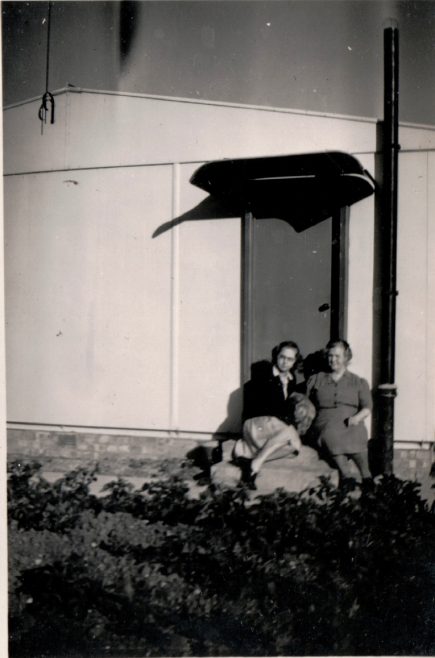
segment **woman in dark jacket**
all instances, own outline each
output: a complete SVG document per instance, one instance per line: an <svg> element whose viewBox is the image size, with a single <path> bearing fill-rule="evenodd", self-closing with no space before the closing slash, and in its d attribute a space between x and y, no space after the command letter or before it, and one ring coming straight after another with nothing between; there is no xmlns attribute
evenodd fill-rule
<svg viewBox="0 0 435 658"><path fill-rule="evenodd" d="M292 341L285 341L276 346L272 352L272 362L266 376L254 378L245 386L245 394L243 416L243 438L236 442L233 454L234 461L242 468L243 479L255 490L255 480L264 462L281 451L281 456L299 453L301 445L299 434L307 430L314 416L314 407L305 396L298 392L295 373L301 359L299 347Z"/></svg>

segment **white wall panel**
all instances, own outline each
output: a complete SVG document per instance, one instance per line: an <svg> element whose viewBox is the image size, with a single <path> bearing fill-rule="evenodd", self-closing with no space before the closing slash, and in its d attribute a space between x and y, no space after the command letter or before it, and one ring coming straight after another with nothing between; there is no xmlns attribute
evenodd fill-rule
<svg viewBox="0 0 435 658"><path fill-rule="evenodd" d="M430 441L435 441L435 153L428 153L428 228L427 251L427 284L428 288L427 305L427 351L426 355L427 373L427 388L426 439Z"/></svg>
<svg viewBox="0 0 435 658"><path fill-rule="evenodd" d="M38 117L38 111L42 100L33 101L17 105L4 110L3 115L4 128L3 137L4 173L31 172L63 169L67 166L67 126L69 122L69 107L71 96L65 92L55 96L55 123L42 124Z"/></svg>
<svg viewBox="0 0 435 658"><path fill-rule="evenodd" d="M435 148L435 128L430 126L422 126L400 125L400 145L402 151L409 150L427 150Z"/></svg>
<svg viewBox="0 0 435 658"><path fill-rule="evenodd" d="M5 110L4 151L6 173L53 171L5 178L8 418L12 421L211 432L236 429L240 404L240 218L221 218L206 206L178 224L170 221L192 210L206 195L188 183L190 174L204 160L329 150L351 151L372 174L376 137L376 122L279 110L170 99L75 91L56 95L56 124L41 127L37 114L39 100ZM400 160L397 337L396 366L399 395L396 401L396 441L434 440L435 350L435 155L401 152ZM355 353L352 369L370 380L372 362L374 197L352 206L350 225L348 335ZM401 149L435 148L435 130L408 126L401 128ZM142 166L155 162L170 164L158 166ZM154 230L166 228L153 238Z"/></svg>
<svg viewBox="0 0 435 658"><path fill-rule="evenodd" d="M48 174L8 178L6 182L6 287L8 419L12 421L124 427L167 428L169 421L169 345L170 254L168 234L152 239L152 232L171 216L171 167L150 167L131 169Z"/></svg>
<svg viewBox="0 0 435 658"><path fill-rule="evenodd" d="M352 205L350 211L349 234L349 250L348 311L347 319L348 327L348 338L353 351L353 358L350 369L366 379L371 383L372 375L372 366L373 300L374 235L374 195ZM369 155L357 156L362 165L366 169L374 176L374 155Z"/></svg>
<svg viewBox="0 0 435 658"><path fill-rule="evenodd" d="M209 432L238 429L241 396L240 387L240 253L240 218L218 219L209 218L184 221L180 226L179 255L179 373L178 416L180 429ZM204 194L186 183L195 167L182 167L181 184L181 211L186 212L204 198ZM228 418L228 405L232 396L230 406L230 418Z"/></svg>
<svg viewBox="0 0 435 658"><path fill-rule="evenodd" d="M428 364L427 306L428 292L428 273L427 250L428 243L427 188L427 154L401 154L399 160L398 260L397 279L399 293L397 301L396 352L396 382L398 386L398 394L395 407L395 441L423 441L428 439L426 432Z"/></svg>
<svg viewBox="0 0 435 658"><path fill-rule="evenodd" d="M350 119L274 109L113 94L82 92L75 90L56 96L56 124L45 129L43 139L37 139L38 149L33 148L39 129L37 114L39 101L5 110L5 133L10 137L5 143L6 173L58 168L59 131L67 124L61 151L67 150L65 167L72 168L133 164L199 161L232 157L257 156L329 150L341 150L353 152L374 151L376 141L376 122L371 120ZM40 158L41 150L45 150L48 156ZM33 134L32 141L29 149L29 138ZM70 116L65 112L70 106Z"/></svg>

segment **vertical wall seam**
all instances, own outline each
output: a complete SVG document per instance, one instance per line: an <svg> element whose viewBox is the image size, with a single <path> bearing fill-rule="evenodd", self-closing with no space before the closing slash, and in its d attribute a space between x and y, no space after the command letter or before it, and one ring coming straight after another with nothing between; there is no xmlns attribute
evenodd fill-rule
<svg viewBox="0 0 435 658"><path fill-rule="evenodd" d="M171 252L170 275L171 279L170 284L171 305L170 312L170 419L170 430L179 430L178 402L179 398L179 284L179 226L177 225L171 229ZM180 213L180 163L173 163L172 168L172 218L177 217Z"/></svg>
<svg viewBox="0 0 435 658"><path fill-rule="evenodd" d="M426 392L425 399L425 435L422 440L432 439L435 438L432 430L432 436L430 436L431 429L430 424L431 419L429 409L433 408L428 397L432 395L432 381L431 377L432 355L432 347L429 340L429 324L431 316L430 290L430 259L431 241L432 237L430 227L430 188L429 184L430 180L430 162L429 153L426 153L426 205L425 209L426 213L426 279L425 302L425 352L426 356L425 363L425 388Z"/></svg>
<svg viewBox="0 0 435 658"><path fill-rule="evenodd" d="M69 152L69 146L70 142L69 138L70 122L70 114L71 94L67 92L65 95L65 110L64 131L65 129L64 138L64 146L63 163L64 169L69 169L71 166L71 155Z"/></svg>

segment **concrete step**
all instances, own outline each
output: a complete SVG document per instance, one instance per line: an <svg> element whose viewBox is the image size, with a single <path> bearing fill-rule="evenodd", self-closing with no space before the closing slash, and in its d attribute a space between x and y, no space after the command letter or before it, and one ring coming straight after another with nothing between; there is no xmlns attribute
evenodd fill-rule
<svg viewBox="0 0 435 658"><path fill-rule="evenodd" d="M282 487L288 491L299 492L309 487L318 485L321 477L329 477L334 485L338 485L338 474L337 470L332 468L324 461L320 459L317 451L307 446L303 446L299 455L295 458L285 458L273 461L267 462L257 477L256 483L258 489L265 493L269 493L278 488Z"/></svg>
<svg viewBox="0 0 435 658"><path fill-rule="evenodd" d="M292 492L299 492L309 487L318 485L320 476L330 477L333 484L337 484L338 480L337 472L321 459L316 451L304 445L297 457L285 457L267 462L257 477L257 491L252 495L266 495L279 488ZM104 486L120 477L133 485L134 489L139 489L147 482L154 480L158 477L157 462L148 462L145 468L127 473L123 472L99 473L96 480L90 487L91 493L98 495L104 495ZM211 467L214 474L213 481L223 486L235 487L240 479L240 470L231 464L230 452L226 451L224 461ZM45 463L41 470L41 475L51 483L64 476L65 469L53 467L53 463ZM206 487L201 480L197 481L194 476L198 474L189 470L186 479L191 495L197 497Z"/></svg>
<svg viewBox="0 0 435 658"><path fill-rule="evenodd" d="M292 492L298 492L319 484L321 476L329 478L334 485L338 485L338 473L319 457L318 452L312 448L304 445L297 457L284 457L266 462L258 475L256 479L257 492L261 495L268 494L279 488ZM237 485L241 474L239 469L231 463L230 451L224 450L224 461L211 467L213 481L216 485L232 487Z"/></svg>

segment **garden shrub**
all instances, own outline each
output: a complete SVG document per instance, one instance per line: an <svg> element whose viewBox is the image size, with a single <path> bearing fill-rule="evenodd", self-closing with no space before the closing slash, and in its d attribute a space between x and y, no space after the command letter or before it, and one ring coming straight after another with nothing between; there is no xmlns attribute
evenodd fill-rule
<svg viewBox="0 0 435 658"><path fill-rule="evenodd" d="M281 490L251 501L246 489L205 491L198 499L192 499L181 474L168 473L137 490L119 478L105 487L102 497L93 496L88 489L96 476L96 469L78 469L51 485L39 476L38 464L23 465L11 464L9 480L10 650L11 657L129 656L370 655L433 655L435 544L433 519L415 484L384 476L372 491L357 497L337 491L326 479L310 490L295 495Z"/></svg>

